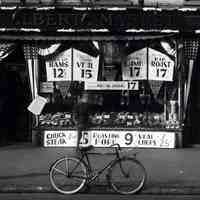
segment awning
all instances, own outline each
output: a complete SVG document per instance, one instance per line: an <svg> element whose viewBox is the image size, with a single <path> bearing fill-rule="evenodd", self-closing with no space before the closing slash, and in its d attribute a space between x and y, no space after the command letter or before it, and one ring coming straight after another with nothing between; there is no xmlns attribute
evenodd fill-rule
<svg viewBox="0 0 200 200"><path fill-rule="evenodd" d="M85 33L81 33L67 34L68 33L63 34L45 35L35 34L35 32L23 33L12 33L4 31L3 34L0 30L0 41L7 41L14 42L12 41L35 42L46 41L56 43L54 42L71 41L102 41L100 40L108 41L129 40L146 40L157 39L174 36L175 37L179 35L178 33L166 33L156 32L150 33L152 32L146 32L142 33L142 32L137 33L121 34L116 34L114 35L110 33L96 33L96 34L89 32Z"/></svg>

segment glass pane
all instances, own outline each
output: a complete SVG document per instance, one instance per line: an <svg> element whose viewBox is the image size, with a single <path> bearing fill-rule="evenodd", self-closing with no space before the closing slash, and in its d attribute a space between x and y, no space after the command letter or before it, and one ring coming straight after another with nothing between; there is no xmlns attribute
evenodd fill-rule
<svg viewBox="0 0 200 200"><path fill-rule="evenodd" d="M40 56L40 95L46 97L49 101L40 117L40 121L42 125L63 126L74 126L73 115L74 108L84 94L87 93L88 97L90 125L94 127L110 127L157 128L179 128L180 124L178 118L180 99L178 94L180 70L177 66L176 57L177 57L175 40L171 39L161 39L159 40L116 41L82 41L76 42L72 41L61 45L55 52L45 56ZM57 79L52 78L49 82L49 75L53 77L56 71ZM85 78L79 80L78 78L74 81L75 73L81 73L75 77ZM62 73L69 73L65 80L59 78L65 78ZM52 74L47 73L48 68ZM93 78L95 73L97 73L97 77ZM65 54L66 50L70 54ZM86 91L86 84L88 87Z"/></svg>

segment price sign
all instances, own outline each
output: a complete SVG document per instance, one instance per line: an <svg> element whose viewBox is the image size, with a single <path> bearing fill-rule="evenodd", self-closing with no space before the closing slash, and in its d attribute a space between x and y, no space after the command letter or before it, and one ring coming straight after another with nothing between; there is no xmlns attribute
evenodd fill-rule
<svg viewBox="0 0 200 200"><path fill-rule="evenodd" d="M149 80L166 81L173 81L174 66L175 64L173 60L168 56L153 49L149 48L149 72L148 77L149 75Z"/></svg>
<svg viewBox="0 0 200 200"><path fill-rule="evenodd" d="M138 90L139 88L139 82L137 81L96 81L94 82L85 82L84 88L86 89L84 90Z"/></svg>
<svg viewBox="0 0 200 200"><path fill-rule="evenodd" d="M104 130L92 130L90 131L91 135L91 144L96 147L109 147L110 145L118 143L122 147L128 147L157 148L174 148L175 146L175 133L171 132L157 131L158 132L144 131L126 131L108 130L102 131Z"/></svg>
<svg viewBox="0 0 200 200"><path fill-rule="evenodd" d="M89 55L78 50L74 49L73 58L74 62L73 69L73 80L80 81L95 81L97 80L99 63L99 56L97 57L93 57Z"/></svg>
<svg viewBox="0 0 200 200"><path fill-rule="evenodd" d="M155 132L147 131L142 131L110 130L90 130L88 131L83 131L80 143L81 147L82 146L92 145L96 147L110 147L110 145L118 143L122 147L126 147L159 148L175 148L175 132L169 132L159 131ZM44 133L44 147L76 147L77 139L77 130L46 130Z"/></svg>
<svg viewBox="0 0 200 200"><path fill-rule="evenodd" d="M139 82L137 81L130 81L126 82L128 83L128 88L126 89L131 90L139 90Z"/></svg>
<svg viewBox="0 0 200 200"><path fill-rule="evenodd" d="M125 61L122 67L122 70L123 80L143 80L147 78L147 48L143 48L143 49L136 51L132 53L127 56Z"/></svg>
<svg viewBox="0 0 200 200"><path fill-rule="evenodd" d="M44 146L47 147L76 147L77 141L77 131L75 130L46 130L44 133ZM87 131L83 131L82 134L82 136L80 142L80 146L86 146L90 144L90 139L89 135Z"/></svg>
<svg viewBox="0 0 200 200"><path fill-rule="evenodd" d="M47 81L66 81L71 80L71 49L65 51L60 54L54 59L46 61L46 65Z"/></svg>

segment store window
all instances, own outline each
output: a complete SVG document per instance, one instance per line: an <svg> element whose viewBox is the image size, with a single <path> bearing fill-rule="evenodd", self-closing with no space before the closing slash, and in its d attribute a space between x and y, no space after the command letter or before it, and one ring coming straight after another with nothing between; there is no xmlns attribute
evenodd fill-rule
<svg viewBox="0 0 200 200"><path fill-rule="evenodd" d="M176 40L166 38L153 40L111 41L84 41L63 43L59 45L55 46L55 50L49 51L48 48L41 50L39 61L39 94L49 100L39 118L40 126L67 127L74 127L72 114L74 105L76 105L83 93L87 92L89 96L89 101L93 108L90 119L93 127L115 127L148 128L165 128L172 129L180 128L181 121L180 110L181 99L180 92L180 79L181 69L177 62Z"/></svg>

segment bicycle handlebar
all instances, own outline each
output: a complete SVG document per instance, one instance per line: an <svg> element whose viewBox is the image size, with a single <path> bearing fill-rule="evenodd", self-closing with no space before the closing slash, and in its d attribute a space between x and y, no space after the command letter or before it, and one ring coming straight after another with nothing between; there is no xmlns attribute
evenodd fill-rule
<svg viewBox="0 0 200 200"><path fill-rule="evenodd" d="M110 147L115 147L116 153L119 153L119 151L122 152L126 152L133 151L133 149L131 148L124 150L122 150L120 145L117 143L110 145ZM135 154L134 152L134 156L138 153L137 151Z"/></svg>
<svg viewBox="0 0 200 200"><path fill-rule="evenodd" d="M109 147L114 147L119 150L121 150L121 148L119 144L117 143L113 144ZM118 147L115 147L116 146Z"/></svg>

